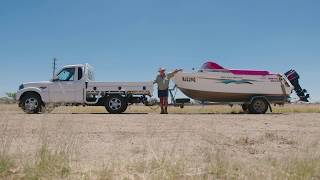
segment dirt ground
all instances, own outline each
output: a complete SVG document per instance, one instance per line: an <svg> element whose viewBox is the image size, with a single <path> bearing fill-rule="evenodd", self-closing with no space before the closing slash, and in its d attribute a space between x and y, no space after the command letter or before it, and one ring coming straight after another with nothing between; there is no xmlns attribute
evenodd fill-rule
<svg viewBox="0 0 320 180"><path fill-rule="evenodd" d="M71 163L74 171L87 172L105 166L111 162L124 163L133 163L141 160L171 158L184 159L192 166L201 167L206 160L208 152L213 150L222 152L232 159L242 162L248 166L253 165L262 159L271 158L281 159L291 155L299 156L299 153L319 148L320 138L320 113L278 113L259 115L224 113L220 114L202 113L160 115L156 112L145 113L132 110L125 114L114 115L105 113L99 110L92 113L84 112L78 114L78 110L65 108L53 112L49 114L25 114L13 105L6 106L2 105L0 113L0 123L2 139L12 137L9 152L19 160L32 158L40 144L45 142L56 147L65 148L72 152Z"/></svg>

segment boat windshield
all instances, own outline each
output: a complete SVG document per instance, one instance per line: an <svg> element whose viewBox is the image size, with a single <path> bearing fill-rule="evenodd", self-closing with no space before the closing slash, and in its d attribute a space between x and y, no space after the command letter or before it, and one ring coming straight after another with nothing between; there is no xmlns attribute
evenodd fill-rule
<svg viewBox="0 0 320 180"><path fill-rule="evenodd" d="M224 68L218 64L214 62L209 62L211 61L204 63L201 67L199 71L200 72L205 72L203 71L207 72L219 70L224 70Z"/></svg>

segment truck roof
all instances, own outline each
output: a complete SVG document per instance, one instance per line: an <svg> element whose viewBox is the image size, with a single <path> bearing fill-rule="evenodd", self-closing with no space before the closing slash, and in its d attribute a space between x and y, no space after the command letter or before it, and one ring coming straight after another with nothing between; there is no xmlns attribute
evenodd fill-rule
<svg viewBox="0 0 320 180"><path fill-rule="evenodd" d="M67 65L63 66L63 68L67 68L78 67L82 67L87 66L91 68L93 67L89 64L87 63L83 64L79 64Z"/></svg>
<svg viewBox="0 0 320 180"><path fill-rule="evenodd" d="M65 68L71 67L75 67L84 66L84 64L75 64L71 65L67 65L63 66Z"/></svg>

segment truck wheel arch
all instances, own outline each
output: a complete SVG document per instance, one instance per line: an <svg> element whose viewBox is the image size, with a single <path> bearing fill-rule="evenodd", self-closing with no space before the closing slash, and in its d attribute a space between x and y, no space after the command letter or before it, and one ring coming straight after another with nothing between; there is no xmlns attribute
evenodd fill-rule
<svg viewBox="0 0 320 180"><path fill-rule="evenodd" d="M21 104L21 100L26 96L32 94L38 96L40 99L43 106L44 104L44 103L41 96L38 92L34 91L27 91L25 92L21 95L19 99L19 100Z"/></svg>

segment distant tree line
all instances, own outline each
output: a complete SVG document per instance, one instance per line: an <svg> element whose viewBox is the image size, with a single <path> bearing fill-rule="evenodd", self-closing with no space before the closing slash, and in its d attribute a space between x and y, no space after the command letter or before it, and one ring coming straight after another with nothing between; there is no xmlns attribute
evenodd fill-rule
<svg viewBox="0 0 320 180"><path fill-rule="evenodd" d="M0 103L5 104L11 104L16 103L16 93L8 92L6 93L6 97L1 97L0 99Z"/></svg>

